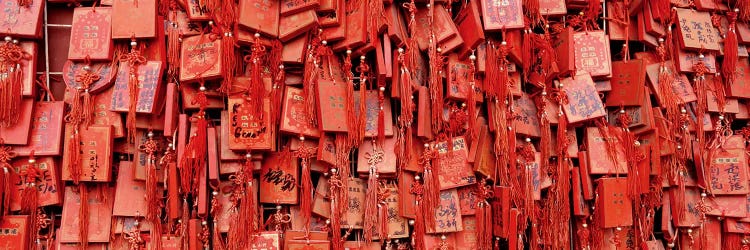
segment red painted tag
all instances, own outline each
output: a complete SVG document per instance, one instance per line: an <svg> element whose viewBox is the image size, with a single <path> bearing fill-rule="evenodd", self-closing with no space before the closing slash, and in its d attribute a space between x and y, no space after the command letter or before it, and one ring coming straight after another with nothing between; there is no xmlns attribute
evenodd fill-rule
<svg viewBox="0 0 750 250"><path fill-rule="evenodd" d="M444 190L457 187L470 185L476 183L476 179L471 166L467 163L468 151L468 145L463 137L456 137L451 139L452 141L452 148L448 148L449 144L448 142L440 142L435 145L438 151L439 163L438 168L440 189Z"/></svg>
<svg viewBox="0 0 750 250"><path fill-rule="evenodd" d="M30 38L34 39L42 37L42 11L43 5L45 5L43 0L31 0L29 7L22 7L18 5L19 1L17 0L2 0L0 3L0 13L3 13L3 17L0 20L0 35L24 38Z"/></svg>
<svg viewBox="0 0 750 250"><path fill-rule="evenodd" d="M264 111L261 117L255 117L252 113L250 103L246 103L244 98L230 97L228 102L229 108L229 122L230 134L228 137L228 144L230 149L235 150L271 150L275 145L276 137L275 139L274 127L270 125L270 101L266 98L263 103L264 107Z"/></svg>
<svg viewBox="0 0 750 250"><path fill-rule="evenodd" d="M602 77L609 76L612 71L612 65L610 57L610 51L609 40L604 31L591 31L587 32L581 32L573 34L573 42L575 50L575 66L578 72L586 72L590 73L592 77Z"/></svg>
<svg viewBox="0 0 750 250"><path fill-rule="evenodd" d="M58 235L59 241L63 243L80 243L79 232L80 219L84 219L88 220L88 242L99 243L109 242L112 221L111 219L113 206L112 191L107 185L92 185L88 184L88 217L83 218L79 216L81 202L79 193L75 188L70 186L65 188L65 201L64 201L60 231Z"/></svg>
<svg viewBox="0 0 750 250"><path fill-rule="evenodd" d="M624 178L602 178L598 180L598 185L597 192L599 196L598 198L597 211L601 213L600 225L605 228L609 228L629 226L633 225L632 204L631 200L627 196L628 191L627 180Z"/></svg>
<svg viewBox="0 0 750 250"><path fill-rule="evenodd" d="M305 109L306 104L302 89L291 87L287 87L285 93L283 104L281 122L279 129L280 131L294 135L303 135L317 138L320 136L320 132L313 123L313 118L306 114Z"/></svg>
<svg viewBox="0 0 750 250"><path fill-rule="evenodd" d="M116 184L113 209L112 214L116 216L145 216L147 212L147 205L144 198L146 193L146 183L143 181L138 181L134 179L135 168L132 162L120 162Z"/></svg>
<svg viewBox="0 0 750 250"><path fill-rule="evenodd" d="M249 0L239 1L239 15L238 24L243 27L263 34L274 38L278 37L279 31L279 1Z"/></svg>
<svg viewBox="0 0 750 250"><path fill-rule="evenodd" d="M185 82L197 81L199 79L207 80L216 78L220 76L222 71L222 66L220 56L222 54L221 41L209 39L209 36L200 35L183 38L181 50L180 71L180 81Z"/></svg>
<svg viewBox="0 0 750 250"><path fill-rule="evenodd" d="M87 58L91 60L111 60L113 53L113 42L111 38L112 24L112 7L99 7L95 9L86 7L79 7L74 9L70 39L70 45L68 55L68 60L83 60Z"/></svg>
<svg viewBox="0 0 750 250"><path fill-rule="evenodd" d="M434 221L435 219L435 228L427 228L427 233L441 233L458 232L463 230L463 225L462 218L460 214L460 206L458 194L454 188L450 190L445 190L440 192L440 198L438 207L435 210ZM426 219L431 219L429 215Z"/></svg>
<svg viewBox="0 0 750 250"><path fill-rule="evenodd" d="M93 125L85 129L79 129L80 137L80 151L79 151L81 162L79 163L83 170L80 177L80 181L97 182L110 182L112 174L112 149L114 137L112 127L108 125L104 126L97 125ZM69 171L69 167L65 165L68 161L69 154L64 154L62 176L63 180L72 181L72 177ZM72 130L66 128L66 134L65 138L70 138ZM70 148L70 140L64 140L66 149Z"/></svg>
<svg viewBox="0 0 750 250"><path fill-rule="evenodd" d="M0 138L4 138L4 143L10 145L27 145L29 142L30 133L32 125L32 119L34 112L34 103L33 99L23 99L21 102L21 106L17 123L9 127L0 126Z"/></svg>
<svg viewBox="0 0 750 250"><path fill-rule="evenodd" d="M505 0L501 1L489 0L483 0L481 5L482 9L482 14L484 22L484 29L490 31L498 31L504 29L512 29L523 28L524 24L522 5L522 1L518 0Z"/></svg>
<svg viewBox="0 0 750 250"><path fill-rule="evenodd" d="M18 159L13 161L12 165L16 174L11 177L15 180L13 182L17 191L13 192L13 196L11 199L11 210L16 211L20 210L22 199L21 194L25 188L27 188L23 181L18 174L25 170L32 165L38 168L41 172L38 178L39 182L35 184L39 195L38 198L39 206L50 206L62 204L63 200L63 184L60 179L60 169L54 157L40 157L35 159L35 163L29 163L27 159Z"/></svg>
<svg viewBox="0 0 750 250"><path fill-rule="evenodd" d="M299 179L298 162L290 156L286 156L278 153L272 153L265 156L262 163L262 167L260 173L260 182L259 186L260 194L260 202L274 204L297 204L298 200L298 190L297 183Z"/></svg>
<svg viewBox="0 0 750 250"><path fill-rule="evenodd" d="M375 146L373 143L365 141L359 148L358 153L358 158L357 171L361 174L368 174L371 164L375 164L375 167L378 173L382 175L392 175L396 174L397 168L397 158L395 150L395 147L397 140L396 138L386 138L384 145L380 146L381 145ZM382 157L381 161L376 161L375 155L379 155Z"/></svg>
<svg viewBox="0 0 750 250"><path fill-rule="evenodd" d="M716 51L720 50L722 39L718 31L712 24L711 15L707 12L701 12L689 9L677 8L676 11L679 23L677 32L679 44L681 48L698 51L699 50L705 50Z"/></svg>
<svg viewBox="0 0 750 250"><path fill-rule="evenodd" d="M0 232L0 248L7 250L25 250L29 249L29 239L28 234L32 233L30 229L31 223L30 219L28 215L5 215L0 222Z"/></svg>
<svg viewBox="0 0 750 250"><path fill-rule="evenodd" d="M157 0L114 0L112 11L112 39L150 38L157 37L157 8Z"/></svg>
<svg viewBox="0 0 750 250"><path fill-rule="evenodd" d="M163 91L161 80L164 67L160 61L150 61L138 68L138 93L136 109L137 113L154 114L161 111L164 92ZM128 81L130 69L128 64L122 64L119 68L112 97L111 110L118 112L128 112L130 103L130 94L128 85Z"/></svg>
<svg viewBox="0 0 750 250"><path fill-rule="evenodd" d="M560 82L565 85L563 88L568 98L569 102L565 105L563 105L563 109L567 118L570 123L576 123L601 117L607 115L603 105L590 74L580 74L574 78L565 78Z"/></svg>

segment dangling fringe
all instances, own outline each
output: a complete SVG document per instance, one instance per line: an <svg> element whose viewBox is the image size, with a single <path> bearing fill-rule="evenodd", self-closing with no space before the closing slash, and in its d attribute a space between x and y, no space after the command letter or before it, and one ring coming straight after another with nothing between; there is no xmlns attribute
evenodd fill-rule
<svg viewBox="0 0 750 250"><path fill-rule="evenodd" d="M27 176L27 181L31 180L33 182L27 182L26 186L23 190L21 196L21 214L27 215L32 219L30 228L32 233L26 233L29 238L27 242L29 242L28 249L34 249L35 244L36 240L36 232L38 231L37 214L37 209L39 205L39 196L37 188L35 182L36 177ZM26 169L28 171L33 167L30 167ZM35 169L31 171L39 171Z"/></svg>
<svg viewBox="0 0 750 250"><path fill-rule="evenodd" d="M233 30L225 30L223 35L221 38L222 53L221 57L222 63L222 77L223 77L219 91L226 93L231 91L237 66L236 53L236 41ZM232 0L226 1L220 1L232 5L235 2ZM260 93L261 96L265 95L265 90Z"/></svg>
<svg viewBox="0 0 750 250"><path fill-rule="evenodd" d="M476 122L476 110L475 83L473 79L474 71L473 61L470 67L470 72L472 79L469 88L467 92L467 103L466 101L467 109L467 125L468 127L466 131L466 136L470 142L474 142L477 138L478 134Z"/></svg>
<svg viewBox="0 0 750 250"><path fill-rule="evenodd" d="M346 80L346 103L348 135L351 145L356 146L360 145L359 138L359 120L356 114L359 111L355 105L355 94L352 69L351 54L348 50L346 56L344 60L342 68L345 70ZM338 147L337 150L338 153Z"/></svg>
<svg viewBox="0 0 750 250"><path fill-rule="evenodd" d="M735 75L738 59L738 40L736 32L736 21L738 13L730 11L726 14L729 24L724 41L724 58L722 68L722 74L726 80L727 84L732 84L735 79Z"/></svg>
<svg viewBox="0 0 750 250"><path fill-rule="evenodd" d="M87 189L87 184L83 183L78 185L79 189L80 202L79 215L78 213L79 223L79 235L80 249L84 250L87 249L88 244L89 222L89 210L88 197L89 195Z"/></svg>
<svg viewBox="0 0 750 250"><path fill-rule="evenodd" d="M444 121L443 118L443 112L439 112L442 110L444 102L443 91L443 85L441 73L443 69L443 56L436 51L435 44L432 42L430 52L430 69L429 90L432 108L437 110L432 113L432 126L433 131L440 131L443 126Z"/></svg>
<svg viewBox="0 0 750 250"><path fill-rule="evenodd" d="M150 246L151 245L149 249L154 250L161 250L163 249L162 244L162 234L163 236L162 227L162 223L160 219L158 219L150 221L152 226L150 233L151 238L150 242Z"/></svg>
<svg viewBox="0 0 750 250"><path fill-rule="evenodd" d="M532 62L534 54L534 50L533 43L534 40L532 36L536 36L530 28L525 28L522 42L522 66L524 77L528 83L529 81L529 75L531 72ZM536 1L534 0L526 0L529 1Z"/></svg>
<svg viewBox="0 0 750 250"><path fill-rule="evenodd" d="M390 235L388 233L388 205L385 197L381 197L378 193L378 202L377 206L379 211L378 212L379 217L378 219L379 225L378 234L381 241L386 241L390 239ZM380 185L377 193L385 192L389 192L383 184L384 183L379 183Z"/></svg>
<svg viewBox="0 0 750 250"><path fill-rule="evenodd" d="M312 46L307 52L307 57L304 68L303 83L303 93L305 104L305 113L308 121L312 124L317 124L317 112L315 107L317 107L316 100L316 91L318 80L318 67L322 62L317 60L319 59L318 51L315 46L320 42L317 38L313 38Z"/></svg>
<svg viewBox="0 0 750 250"><path fill-rule="evenodd" d="M366 73L364 72L360 75L359 92L359 115L357 123L358 124L357 129L357 133L355 136L356 140L354 144L358 146L362 144L364 140L366 127L365 125L367 121L366 110L366 101L367 97L366 93L367 89L366 87L367 77ZM361 60L360 68L363 68L362 64L367 68L368 68L364 60Z"/></svg>
<svg viewBox="0 0 750 250"><path fill-rule="evenodd" d="M476 220L477 226L476 230L477 244L477 249L482 250L488 250L492 248L492 213L490 204L487 201L485 195L488 187L484 186L484 183L482 183L478 191L479 193L478 197L480 200L477 205L476 214Z"/></svg>
<svg viewBox="0 0 750 250"><path fill-rule="evenodd" d="M735 7L740 10L738 14L740 20L745 21L745 22L750 21L750 1L748 0L737 0L735 1L736 5Z"/></svg>
<svg viewBox="0 0 750 250"><path fill-rule="evenodd" d="M331 244L333 250L340 250L344 249L343 244L344 239L342 239L341 232L341 219L343 214L341 210L341 204L347 201L346 198L341 196L341 187L335 187L333 182L340 182L341 180L339 174L333 174L335 175L328 181L332 181L332 185L330 185L331 199L330 206L331 212L330 223L330 229L332 232L332 246Z"/></svg>
<svg viewBox="0 0 750 250"><path fill-rule="evenodd" d="M385 125L386 127L385 120L384 99L385 83L385 79L379 77L378 82L379 89L378 96L378 103L379 107L378 116L378 130L377 141L378 145L383 146L385 141ZM390 126L390 124L387 125Z"/></svg>
<svg viewBox="0 0 750 250"><path fill-rule="evenodd" d="M146 63L146 58L142 56L141 51L143 47L143 44L138 44L133 36L131 40L131 51L123 55L119 60L120 61L128 64L129 68L128 86L129 96L129 105L126 122L128 141L131 143L135 143L136 125L136 119L137 105L139 93L139 69L141 65Z"/></svg>
<svg viewBox="0 0 750 250"><path fill-rule="evenodd" d="M212 236L212 244L213 248L211 249L220 250L226 250L226 247L221 236L221 232L219 231L219 227L218 222L214 222Z"/></svg>
<svg viewBox="0 0 750 250"><path fill-rule="evenodd" d="M190 208L188 204L187 198L183 198L182 212L180 230L181 228L182 242L182 249L189 249L189 238L191 237L186 237L188 234L189 221L190 219L189 210ZM241 224L239 223L234 223L237 224Z"/></svg>
<svg viewBox="0 0 750 250"><path fill-rule="evenodd" d="M20 113L23 88L23 71L21 67L21 60L27 60L29 56L17 43L10 42L6 42L0 46L0 72L8 75L0 78L0 87L3 91L0 92L0 126L7 127L15 125L18 121ZM15 58L15 55L21 55L21 58Z"/></svg>
<svg viewBox="0 0 750 250"><path fill-rule="evenodd" d="M169 21L171 25L167 29L167 54L168 70L168 74L176 79L179 75L180 55L181 42L180 41L182 35L177 23L177 11L169 11ZM161 2L167 2L173 0L161 0Z"/></svg>
<svg viewBox="0 0 750 250"><path fill-rule="evenodd" d="M73 181L75 185L79 185L80 178L83 172L81 164L80 141L80 133L78 130L78 125L72 125L74 128L69 139L68 148L63 153L68 154L67 161L68 170Z"/></svg>
<svg viewBox="0 0 750 250"><path fill-rule="evenodd" d="M728 233L722 233L722 240L721 238L722 245L722 249L729 250L738 250L743 249L742 246L743 246L742 239L742 234ZM701 230L702 232L705 230Z"/></svg>
<svg viewBox="0 0 750 250"><path fill-rule="evenodd" d="M426 233L425 222L425 217L426 211L424 211L424 207L419 200L416 203L413 237L412 242L413 240L414 249L426 249L424 243L424 238ZM432 218L431 216L427 218Z"/></svg>
<svg viewBox="0 0 750 250"><path fill-rule="evenodd" d="M262 77L262 73L263 69L262 66L266 48L261 43L260 38L260 34L256 33L256 38L251 47L251 55L245 59L245 62L250 63L251 67L250 84L250 93L249 91L251 101L252 113L255 117L262 117L263 113L263 100L266 92ZM285 85L279 85L280 87Z"/></svg>
<svg viewBox="0 0 750 250"><path fill-rule="evenodd" d="M281 112L282 102L283 88L286 84L285 81L286 77L283 63L281 61L281 51L283 46L279 39L273 41L272 49L270 55L269 61L271 66L277 66L271 70L275 72L275 80L271 90L270 96L272 105L270 111L271 115L270 119L272 124L277 125L281 120L279 116Z"/></svg>
<svg viewBox="0 0 750 250"><path fill-rule="evenodd" d="M304 156L306 157L302 157L301 163L302 167L301 186L300 208L306 230L310 230L310 223L312 215L312 193L314 192L309 161L309 156Z"/></svg>
<svg viewBox="0 0 750 250"><path fill-rule="evenodd" d="M205 169L207 152L207 135L208 121L204 110L207 104L207 100L204 91L199 91L194 102L199 103L201 108L197 115L196 130L196 134L190 138L189 142L185 148L185 153L183 154L180 168L181 170L181 180L183 192L194 194L198 186L198 173L201 173Z"/></svg>
<svg viewBox="0 0 750 250"><path fill-rule="evenodd" d="M339 194L339 198L338 209L341 214L345 213L348 207L348 191L349 183L351 175L350 170L350 163L349 156L353 147L349 144L350 140L347 135L341 133L337 133L334 141L336 150L336 168L338 172L339 179L341 183L341 188L338 189Z"/></svg>
<svg viewBox="0 0 750 250"><path fill-rule="evenodd" d="M10 165L6 163L2 163L2 178L0 178L1 183L0 184L0 195L2 195L2 202L0 205L0 220L2 220L5 215L7 215L10 210L10 200L12 196L12 191L11 187L13 186L11 179L12 174L10 169Z"/></svg>
<svg viewBox="0 0 750 250"><path fill-rule="evenodd" d="M425 164L423 177L424 181L424 192L423 199L424 203L423 205L425 213L426 218L425 223L427 228L431 229L435 229L435 222L432 218L434 215L439 204L439 184L437 176L431 166L430 168L429 162L423 164ZM434 149L432 149L425 149L430 151Z"/></svg>
<svg viewBox="0 0 750 250"><path fill-rule="evenodd" d="M155 228L154 221L160 221L159 217L161 213L161 194L158 193L158 179L157 175L156 166L153 161L147 160L146 170L148 171L146 181L146 201L148 206L148 210L146 215L148 220L149 220Z"/></svg>
<svg viewBox="0 0 750 250"><path fill-rule="evenodd" d="M378 181L378 175L376 170L374 166L371 165L368 178L367 190L365 198L365 204L364 214L369 216L365 216L364 223L364 238L366 242L373 242L374 234L379 231L378 227L376 226L378 222L378 194L379 190ZM382 239L384 235L380 234Z"/></svg>

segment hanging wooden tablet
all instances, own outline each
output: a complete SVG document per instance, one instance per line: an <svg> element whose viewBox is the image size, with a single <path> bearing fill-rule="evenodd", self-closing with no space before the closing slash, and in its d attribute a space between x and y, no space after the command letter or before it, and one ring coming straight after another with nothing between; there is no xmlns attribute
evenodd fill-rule
<svg viewBox="0 0 750 250"><path fill-rule="evenodd" d="M112 39L153 38L157 36L157 25L160 25L157 21L157 0L114 0L112 11Z"/></svg>
<svg viewBox="0 0 750 250"><path fill-rule="evenodd" d="M19 1L15 0L2 0L0 4L4 16L0 22L0 35L5 36L10 36L20 38L27 38L34 39L42 37L42 31L41 27L43 22L42 18L44 1L42 0L33 0L29 1L28 7L23 6L19 6Z"/></svg>
<svg viewBox="0 0 750 250"><path fill-rule="evenodd" d="M70 45L68 55L68 60L100 60L107 61L112 59L114 49L113 42L111 38L112 24L112 7L101 7L95 8L79 7L74 9L70 38Z"/></svg>

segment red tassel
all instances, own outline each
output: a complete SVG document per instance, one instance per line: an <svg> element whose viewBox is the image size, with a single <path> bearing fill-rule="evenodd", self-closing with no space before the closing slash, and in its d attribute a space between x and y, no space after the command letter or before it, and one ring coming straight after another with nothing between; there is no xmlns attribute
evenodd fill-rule
<svg viewBox="0 0 750 250"><path fill-rule="evenodd" d="M0 205L0 220L4 216L8 214L10 210L10 200L13 195L13 185L12 176L13 172L12 167L9 163L15 156L16 158L16 153L12 151L12 148L4 145L4 139L0 136L0 166L3 170L2 174L2 178L0 180L0 194L2 197L2 202Z"/></svg>
<svg viewBox="0 0 750 250"><path fill-rule="evenodd" d="M412 241L415 249L425 249L424 243L424 239L426 231L425 224L425 214L427 214L425 207L423 203L424 186L420 183L420 179L418 175L415 176L415 180L410 189L410 193L415 194L415 215L413 235Z"/></svg>
<svg viewBox="0 0 750 250"><path fill-rule="evenodd" d="M379 217L378 221L379 223L379 227L378 234L381 241L386 241L390 239L390 235L388 233L388 205L386 200L390 193L390 191L386 188L384 183L382 181L377 184L379 184L377 197L378 201L377 207L379 211L378 212Z"/></svg>
<svg viewBox="0 0 750 250"><path fill-rule="evenodd" d="M739 9L735 9L736 12L729 12L725 15L729 21L729 27L726 33L726 37L724 40L724 58L722 68L722 74L726 79L728 84L732 84L735 79L735 75L738 59L738 41L736 31L736 21Z"/></svg>
<svg viewBox="0 0 750 250"><path fill-rule="evenodd" d="M365 125L367 121L366 110L366 96L368 75L369 69L369 65L365 61L365 57L361 55L360 60L360 64L358 68L360 73L359 92L360 99L359 104L359 115L357 123L358 125L357 129L358 129L356 136L355 135L356 140L353 145L360 145L363 143L365 136Z"/></svg>
<svg viewBox="0 0 750 250"><path fill-rule="evenodd" d="M213 249L220 250L225 250L226 247L222 238L218 221L219 216L222 209L221 205L218 200L219 190L217 190L217 187L213 187L211 206L211 214L213 218L212 237L212 241L211 239Z"/></svg>
<svg viewBox="0 0 750 250"><path fill-rule="evenodd" d="M485 180L482 180L478 186L477 193L478 202L476 212L476 225L477 249L482 250L487 250L492 249L492 234L493 230L492 225L492 213L490 204L487 200L492 196L490 187L484 184Z"/></svg>
<svg viewBox="0 0 750 250"><path fill-rule="evenodd" d="M433 169L432 162L433 159L437 158L437 150L428 144L425 144L425 150L419 164L423 166L424 192L422 200L424 201L422 205L426 216L424 221L426 228L435 229L435 222L433 218L435 211L438 206L440 201L439 194L439 186L438 177L436 169Z"/></svg>
<svg viewBox="0 0 750 250"><path fill-rule="evenodd" d="M276 65L275 71L275 80L270 94L271 98L271 107L270 111L271 115L270 120L271 120L271 124L278 125L280 121L280 116L282 104L283 88L286 84L285 82L286 78L284 66L281 60L281 51L283 46L280 40L274 40L271 51L269 60L271 65Z"/></svg>
<svg viewBox="0 0 750 250"><path fill-rule="evenodd" d="M302 170L300 193L300 204L301 214L306 232L309 232L312 213L312 195L314 191L312 182L310 164L310 158L317 155L317 148L309 147L305 145L305 137L300 135L301 146L293 155L301 160Z"/></svg>
<svg viewBox="0 0 750 250"><path fill-rule="evenodd" d="M233 30L230 28L222 28L223 32L222 37L221 35L222 57L222 82L219 91L226 93L231 91L237 66L236 51L237 46L236 41ZM234 1L230 0L228 1L220 1L229 5L233 5ZM259 95L263 96L265 95L265 91L261 91Z"/></svg>
<svg viewBox="0 0 750 250"><path fill-rule="evenodd" d="M750 20L750 1L748 0L737 0L735 1L736 5L736 8L739 9L738 18L743 21L746 22Z"/></svg>
<svg viewBox="0 0 750 250"><path fill-rule="evenodd" d="M336 250L340 250L344 249L343 244L344 239L342 239L341 232L341 220L343 213L342 209L347 201L346 196L342 196L343 186L342 181L337 168L333 168L331 171L331 178L329 179L329 183L331 198L330 206L331 212L330 222L331 222L330 228L332 232L332 249Z"/></svg>
<svg viewBox="0 0 750 250"><path fill-rule="evenodd" d="M196 133L191 137L189 142L185 148L185 152L182 156L181 167L181 180L183 192L195 194L198 184L198 173L202 173L205 167L207 152L207 135L208 121L206 117L205 108L207 105L207 98L203 90L205 87L201 86L201 91L198 92L193 102L199 104L200 109L196 116Z"/></svg>
<svg viewBox="0 0 750 250"><path fill-rule="evenodd" d="M264 62L263 59L265 55L266 48L261 44L260 37L260 33L255 33L255 41L251 47L251 55L245 57L244 61L251 64L250 87L250 94L252 113L255 117L262 117L263 113L263 98L266 93L265 87L262 78L262 73L263 69L262 66Z"/></svg>
<svg viewBox="0 0 750 250"><path fill-rule="evenodd" d="M170 25L167 29L167 53L168 75L169 75L175 78L179 77L179 73L181 46L180 42L182 35L179 25L177 22L177 11L169 11L169 21ZM171 0L162 0L162 2L173 1Z"/></svg>
<svg viewBox="0 0 750 250"><path fill-rule="evenodd" d="M79 235L80 249L83 250L87 249L88 244L89 222L89 209L87 185L84 183L78 185L79 189L80 202L79 215L78 213L79 223Z"/></svg>
<svg viewBox="0 0 750 250"><path fill-rule="evenodd" d="M138 73L140 65L146 64L146 58L141 53L143 46L138 44L134 37L131 40L131 51L121 57L119 61L128 63L129 69L128 87L129 95L129 107L126 119L126 123L128 139L129 142L134 143L135 141L137 104L139 93L139 82Z"/></svg>
<svg viewBox="0 0 750 250"><path fill-rule="evenodd" d="M155 250L161 250L163 249L162 244L162 234L163 236L162 227L162 223L160 219L150 222L152 223L152 227L150 233L151 240L150 241L150 248L148 249Z"/></svg>
<svg viewBox="0 0 750 250"><path fill-rule="evenodd" d="M147 156L146 163L147 176L146 181L146 201L148 205L148 210L146 216L147 220L151 222L159 219L161 203L160 201L161 195L158 194L158 179L156 171L156 158L155 154L158 149L158 146L156 142L153 138L153 132L149 131L147 141L139 147L139 148L145 152Z"/></svg>
<svg viewBox="0 0 750 250"><path fill-rule="evenodd" d="M33 150L29 160L29 166L25 169L21 171L20 176L23 180L25 186L22 191L21 196L21 214L29 215L32 219L30 228L32 233L27 234L29 238L29 249L34 249L36 238L36 232L38 231L37 214L39 203L39 195L37 187L38 181L41 176L41 170L38 169L35 164L35 160L33 157Z"/></svg>
<svg viewBox="0 0 750 250"><path fill-rule="evenodd" d="M23 70L21 66L22 60L26 60L30 59L30 55L23 50L18 44L18 42L6 37L6 41L0 45L0 72L7 75L7 77L0 78L0 92L0 126L7 127L15 125L18 121L20 113L23 88Z"/></svg>
<svg viewBox="0 0 750 250"><path fill-rule="evenodd" d="M722 240L721 238L722 245L722 249L731 250L737 250L744 249L744 247L748 245L744 243L743 242L743 235L741 234L729 233L722 233Z"/></svg>
<svg viewBox="0 0 750 250"><path fill-rule="evenodd" d="M304 68L303 83L303 93L305 104L305 111L306 117L312 125L317 123L316 94L316 86L318 82L319 73L318 66L323 62L318 60L319 58L318 51L316 46L321 46L320 41L316 36L311 42L312 46L308 47L307 56Z"/></svg>
<svg viewBox="0 0 750 250"><path fill-rule="evenodd" d="M252 155L248 153L246 156L245 163L241 171L235 175L236 179L232 180L235 186L235 190L233 194L234 199L234 208L239 207L239 210L236 210L231 221L238 222L230 224L228 239L229 244L228 249L239 250L249 248L252 242L252 237L246 237L249 235L254 236L258 230L260 221L259 216L257 196L253 188L253 174Z"/></svg>
<svg viewBox="0 0 750 250"><path fill-rule="evenodd" d="M359 137L359 132L360 128L358 116L356 114L360 111L356 105L355 107L355 98L354 81L353 83L354 76L352 72L351 50L347 50L345 59L342 66L345 71L346 81L346 104L347 118L348 134L351 145L360 145Z"/></svg>
<svg viewBox="0 0 750 250"><path fill-rule="evenodd" d="M437 51L435 42L432 42L430 52L430 69L429 90L432 108L438 111L432 112L432 125L433 131L440 131L444 124L443 113L439 111L443 109L443 89L442 74L444 61L442 56Z"/></svg>
<svg viewBox="0 0 750 250"><path fill-rule="evenodd" d="M378 103L379 107L378 116L378 130L377 141L380 146L383 146L385 141L385 128L386 124L385 123L384 100L385 83L385 79L379 78L378 81L379 90L378 95ZM388 126L392 126L389 123Z"/></svg>
<svg viewBox="0 0 750 250"><path fill-rule="evenodd" d="M470 77L469 88L466 95L467 101L466 100L467 110L467 125L466 136L470 142L474 142L477 138L478 134L476 122L477 109L476 100L476 94L474 74L475 74L475 62L476 58L473 54L470 56L472 61L470 65L469 75Z"/></svg>
<svg viewBox="0 0 750 250"><path fill-rule="evenodd" d="M302 163L301 190L301 198L300 205L302 213L303 219L305 222L306 228L309 228L310 224L312 209L312 192L314 192L313 188L309 158L305 157L306 158L302 158Z"/></svg>
<svg viewBox="0 0 750 250"><path fill-rule="evenodd" d="M369 216L365 216L364 221L364 238L366 242L372 242L375 235L373 235L379 231L377 227L378 218L377 213L378 215L378 196L379 190L378 175L377 171L375 167L371 165L368 178L367 193L366 191L364 214Z"/></svg>
<svg viewBox="0 0 750 250"><path fill-rule="evenodd" d="M68 155L68 160L67 164L69 172L74 184L78 185L83 171L81 166L80 137L80 133L78 129L78 125L71 125L75 128L69 139L68 148L63 152Z"/></svg>
<svg viewBox="0 0 750 250"><path fill-rule="evenodd" d="M10 210L10 200L12 196L12 190L11 188L12 184L11 177L10 168L6 163L2 162L0 165L2 165L2 178L0 178L0 195L2 195L2 198L0 206L0 221L6 215L7 215Z"/></svg>

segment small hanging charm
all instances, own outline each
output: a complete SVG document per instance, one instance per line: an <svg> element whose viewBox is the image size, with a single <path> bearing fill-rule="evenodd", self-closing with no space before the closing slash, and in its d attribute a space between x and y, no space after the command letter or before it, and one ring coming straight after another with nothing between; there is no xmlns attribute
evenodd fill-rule
<svg viewBox="0 0 750 250"><path fill-rule="evenodd" d="M140 216L138 216L134 219L136 219L134 223L135 226L132 231L126 232L123 236L127 241L129 250L141 250L145 245L145 241L142 237L140 229Z"/></svg>

